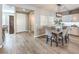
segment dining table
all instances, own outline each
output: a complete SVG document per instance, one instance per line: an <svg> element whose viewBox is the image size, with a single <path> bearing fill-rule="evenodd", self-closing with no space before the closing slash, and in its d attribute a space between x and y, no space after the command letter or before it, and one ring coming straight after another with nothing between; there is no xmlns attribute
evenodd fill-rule
<svg viewBox="0 0 79 59"><path fill-rule="evenodd" d="M58 46L59 39L61 32L64 36L65 34L67 29L65 28L60 28L56 29L52 29L50 30L53 36L53 33L56 37L55 42L56 42L56 46ZM62 39L62 45L64 45L63 42L63 37L61 37Z"/></svg>

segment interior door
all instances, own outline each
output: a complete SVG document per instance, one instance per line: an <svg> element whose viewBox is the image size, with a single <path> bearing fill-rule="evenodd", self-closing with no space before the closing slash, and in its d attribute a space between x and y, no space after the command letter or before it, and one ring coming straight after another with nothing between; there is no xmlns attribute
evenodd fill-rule
<svg viewBox="0 0 79 59"><path fill-rule="evenodd" d="M9 18L9 34L13 34L14 32L14 16L10 15Z"/></svg>
<svg viewBox="0 0 79 59"><path fill-rule="evenodd" d="M27 14L20 13L16 13L17 17L16 21L17 19L17 25L16 23L17 29L17 33L22 32L28 31L28 20L27 22L28 18Z"/></svg>

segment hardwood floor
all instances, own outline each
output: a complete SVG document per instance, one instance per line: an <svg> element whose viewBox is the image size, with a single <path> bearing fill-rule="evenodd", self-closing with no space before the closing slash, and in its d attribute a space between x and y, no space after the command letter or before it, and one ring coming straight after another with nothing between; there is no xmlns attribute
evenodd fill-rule
<svg viewBox="0 0 79 59"><path fill-rule="evenodd" d="M62 47L61 45L58 47L57 48L54 42L51 48L50 44L46 44L46 39L43 37L34 39L33 36L33 34L27 33L19 33L21 34L12 35L14 34L8 35L10 34L6 34L6 38L4 43L4 47L2 48L0 48L0 53L8 54L6 53L11 54L66 54L67 53L72 54L72 53L74 54L77 53L75 54L79 53L79 37L71 36L70 35L70 40L69 44L66 45Z"/></svg>

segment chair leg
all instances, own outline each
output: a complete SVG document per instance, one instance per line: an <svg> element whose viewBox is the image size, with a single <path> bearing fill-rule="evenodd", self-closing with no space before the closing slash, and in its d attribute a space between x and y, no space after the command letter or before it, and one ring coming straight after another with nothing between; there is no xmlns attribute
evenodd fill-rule
<svg viewBox="0 0 79 59"><path fill-rule="evenodd" d="M58 47L58 42L56 42L56 47Z"/></svg>
<svg viewBox="0 0 79 59"><path fill-rule="evenodd" d="M56 47L58 47L58 43L57 38L56 36Z"/></svg>
<svg viewBox="0 0 79 59"><path fill-rule="evenodd" d="M47 35L46 37L46 43L48 43L48 39L49 39Z"/></svg>
<svg viewBox="0 0 79 59"><path fill-rule="evenodd" d="M68 35L68 43L69 41L69 33Z"/></svg>
<svg viewBox="0 0 79 59"><path fill-rule="evenodd" d="M67 36L65 36L65 43L67 43Z"/></svg>
<svg viewBox="0 0 79 59"><path fill-rule="evenodd" d="M51 39L51 45L52 47L52 43L53 41L51 37Z"/></svg>
<svg viewBox="0 0 79 59"><path fill-rule="evenodd" d="M67 37L66 35L65 42L66 43L70 42L69 41L69 33Z"/></svg>
<svg viewBox="0 0 79 59"><path fill-rule="evenodd" d="M62 39L62 46L64 46L63 36Z"/></svg>

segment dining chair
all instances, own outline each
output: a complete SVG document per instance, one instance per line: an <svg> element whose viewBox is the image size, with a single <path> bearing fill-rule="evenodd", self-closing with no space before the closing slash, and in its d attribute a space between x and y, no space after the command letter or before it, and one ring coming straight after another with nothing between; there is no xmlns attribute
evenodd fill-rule
<svg viewBox="0 0 79 59"><path fill-rule="evenodd" d="M46 33L46 43L49 43L47 42L51 41L50 45L52 46L52 43L55 39L55 35L50 31L51 30L47 28L45 29Z"/></svg>
<svg viewBox="0 0 79 59"><path fill-rule="evenodd" d="M69 42L69 29L71 28L68 27L64 29L63 30L59 35L59 40L61 40L62 44L63 47L65 41L66 44L67 43ZM64 30L65 30L65 31L64 32Z"/></svg>
<svg viewBox="0 0 79 59"><path fill-rule="evenodd" d="M70 27L67 27L66 33L65 36L65 43L68 43L69 41L69 39Z"/></svg>
<svg viewBox="0 0 79 59"><path fill-rule="evenodd" d="M63 47L64 44L63 33L62 31L60 34L59 32L59 37L58 41L60 42L61 41Z"/></svg>

